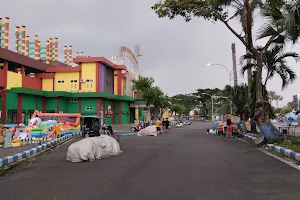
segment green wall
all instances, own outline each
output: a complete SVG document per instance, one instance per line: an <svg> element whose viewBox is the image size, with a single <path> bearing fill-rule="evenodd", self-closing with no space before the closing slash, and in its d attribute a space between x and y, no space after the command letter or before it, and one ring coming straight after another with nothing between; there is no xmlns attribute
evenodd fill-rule
<svg viewBox="0 0 300 200"><path fill-rule="evenodd" d="M11 93L7 92L6 107L6 111L9 110L17 110L18 100L18 94Z"/></svg>
<svg viewBox="0 0 300 200"><path fill-rule="evenodd" d="M44 98L39 96L36 97L36 98L38 102L37 103L37 110L42 111L43 109L43 102Z"/></svg>
<svg viewBox="0 0 300 200"><path fill-rule="evenodd" d="M55 111L56 113L57 105L57 98L47 98L46 103L46 112L51 111Z"/></svg>
<svg viewBox="0 0 300 200"><path fill-rule="evenodd" d="M78 107L79 109L78 102L78 98L76 102L70 102L70 99L69 101L67 111L67 113L79 113Z"/></svg>
<svg viewBox="0 0 300 200"><path fill-rule="evenodd" d="M66 113L76 113L80 112L84 116L97 115L97 98L81 98L81 111L78 110L78 100L75 102L70 102L70 99L61 97L60 100L60 110ZM121 101L122 107L122 113L119 113L119 101L115 101L115 105L113 110L112 104L112 100L107 99L103 99L101 107L101 113L104 113L109 104L112 108L113 114L115 118L115 124L120 124L119 118L119 114L121 114L122 124L128 124L129 122L128 115L129 117L129 103L126 101ZM22 100L22 108L25 113L25 124L30 117L29 111L35 111L36 109L42 111L43 109L43 101L44 97L37 96L31 95L24 95L23 93ZM6 112L9 110L17 110L18 100L18 94L12 93L7 92L7 99ZM46 112L52 111L56 112L57 106L57 97L46 98ZM106 124L111 125L112 123L112 117L106 119ZM86 110L87 106L93 108L92 110ZM0 97L0 105L2 105L2 100ZM105 101L105 107L103 106ZM1 117L0 120L1 123Z"/></svg>
<svg viewBox="0 0 300 200"><path fill-rule="evenodd" d="M129 114L129 103L127 102L122 101L122 124L128 124L129 122L129 116L128 118Z"/></svg>
<svg viewBox="0 0 300 200"><path fill-rule="evenodd" d="M36 96L30 95L22 95L22 109L27 111L28 110L36 110Z"/></svg>
<svg viewBox="0 0 300 200"><path fill-rule="evenodd" d="M70 103L70 99L68 98L64 98L60 97L60 111L64 111L62 112L67 113L69 104Z"/></svg>
<svg viewBox="0 0 300 200"><path fill-rule="evenodd" d="M37 99L36 96L32 95L22 95L22 108L24 115L25 113L24 123L26 124L28 123L28 119L32 118L31 117L30 115L32 115L33 111L35 111L37 106L37 101L36 103ZM30 113L29 112L30 110Z"/></svg>
<svg viewBox="0 0 300 200"><path fill-rule="evenodd" d="M83 98L81 101L81 113L83 116L96 115L97 115L97 98ZM91 107L94 109L90 111L88 111L86 109L87 107Z"/></svg>

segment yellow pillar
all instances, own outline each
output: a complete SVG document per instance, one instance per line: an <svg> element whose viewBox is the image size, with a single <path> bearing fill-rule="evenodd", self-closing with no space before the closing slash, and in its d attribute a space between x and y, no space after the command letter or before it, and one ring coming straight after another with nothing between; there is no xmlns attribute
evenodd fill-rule
<svg viewBox="0 0 300 200"><path fill-rule="evenodd" d="M138 123L139 121L139 107L137 103L135 106L135 119Z"/></svg>

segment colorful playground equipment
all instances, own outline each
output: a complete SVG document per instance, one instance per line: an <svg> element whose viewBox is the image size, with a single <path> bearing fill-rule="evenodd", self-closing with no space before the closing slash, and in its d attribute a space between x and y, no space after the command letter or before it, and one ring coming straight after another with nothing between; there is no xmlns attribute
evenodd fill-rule
<svg viewBox="0 0 300 200"><path fill-rule="evenodd" d="M21 146L24 141L28 141L30 140L34 142L44 140L48 141L59 137L78 132L80 132L80 120L81 114L79 113L72 114L66 113L43 113L36 110L29 121L28 126L21 124L17 127L13 127L6 131L12 133L12 146Z"/></svg>

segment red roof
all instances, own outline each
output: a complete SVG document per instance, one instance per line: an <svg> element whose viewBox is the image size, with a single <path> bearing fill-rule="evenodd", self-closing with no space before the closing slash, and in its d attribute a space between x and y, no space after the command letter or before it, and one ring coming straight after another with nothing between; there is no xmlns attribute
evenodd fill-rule
<svg viewBox="0 0 300 200"><path fill-rule="evenodd" d="M73 58L73 62L78 63L86 63L99 62L105 64L114 69L127 70L127 67L124 65L117 65L113 63L107 59L103 57L81 57L79 58Z"/></svg>
<svg viewBox="0 0 300 200"><path fill-rule="evenodd" d="M52 67L51 65L47 64L46 64L42 61L35 60L27 56L25 56L3 48L0 48L0 58L5 60L20 64L21 65L29 67L43 71L48 67Z"/></svg>

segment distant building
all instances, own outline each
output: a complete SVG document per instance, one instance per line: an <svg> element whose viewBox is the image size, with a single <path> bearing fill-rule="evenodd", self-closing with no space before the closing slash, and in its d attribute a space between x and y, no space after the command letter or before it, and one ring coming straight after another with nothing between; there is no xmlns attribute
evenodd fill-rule
<svg viewBox="0 0 300 200"><path fill-rule="evenodd" d="M297 94L293 96L293 102L292 100L293 105L293 109L299 110L300 108L300 94Z"/></svg>

